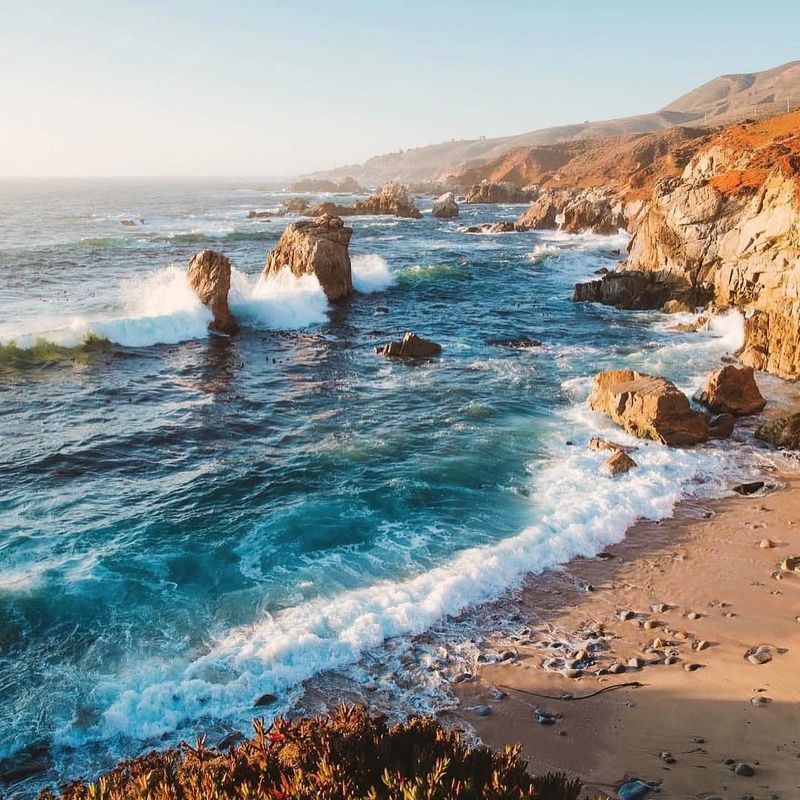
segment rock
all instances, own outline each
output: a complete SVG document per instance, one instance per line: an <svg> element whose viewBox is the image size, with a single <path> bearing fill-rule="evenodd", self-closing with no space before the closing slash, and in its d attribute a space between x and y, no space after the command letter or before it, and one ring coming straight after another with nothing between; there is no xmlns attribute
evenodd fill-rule
<svg viewBox="0 0 800 800"><path fill-rule="evenodd" d="M621 270L617 269L600 279L576 284L574 289L573 302L595 302L620 308L638 310L661 309L667 301L677 295L688 305L704 305L709 299L709 293L682 286L676 286L666 278L657 274L631 270Z"/></svg>
<svg viewBox="0 0 800 800"><path fill-rule="evenodd" d="M609 451L613 452L620 451L627 453L634 452L636 448L623 445L616 442L599 437L592 437L587 445L587 449L591 451Z"/></svg>
<svg viewBox="0 0 800 800"><path fill-rule="evenodd" d="M589 405L593 410L605 413L631 434L670 445L690 445L705 441L708 437L708 426L704 415L690 408L688 399L668 380L635 372L630 369L597 373L594 379L593 391L589 399Z"/></svg>
<svg viewBox="0 0 800 800"><path fill-rule="evenodd" d="M750 651L746 654L746 660L750 663L756 665L762 665L768 663L772 660L772 656L768 647L762 646Z"/></svg>
<svg viewBox="0 0 800 800"><path fill-rule="evenodd" d="M459 213L459 207L457 203L453 192L448 192L438 197L433 204L431 215L437 218L448 219L458 217Z"/></svg>
<svg viewBox="0 0 800 800"><path fill-rule="evenodd" d="M510 203L525 202L531 198L532 191L520 188L509 182L494 182L485 180L478 184L471 187L464 202L470 204L493 203Z"/></svg>
<svg viewBox="0 0 800 800"><path fill-rule="evenodd" d="M677 325L671 326L668 330L684 333L691 333L707 329L709 324L709 317L702 315L696 318L693 322L687 323L678 323Z"/></svg>
<svg viewBox="0 0 800 800"><path fill-rule="evenodd" d="M768 538L766 539L762 539L759 543L759 549L770 549L774 547L774 542Z"/></svg>
<svg viewBox="0 0 800 800"><path fill-rule="evenodd" d="M375 352L380 355L395 357L415 359L424 358L429 358L441 354L442 348L438 343L418 337L417 335L411 332L406 332L401 342L391 342L381 347L376 347Z"/></svg>
<svg viewBox="0 0 800 800"><path fill-rule="evenodd" d="M274 704L279 699L274 694L268 693L263 694L255 701L254 706L255 708L268 706Z"/></svg>
<svg viewBox="0 0 800 800"><path fill-rule="evenodd" d="M301 197L293 197L283 202L279 216L284 216L288 214L299 215L303 215L307 213L309 209L309 202L307 198Z"/></svg>
<svg viewBox="0 0 800 800"><path fill-rule="evenodd" d="M246 215L247 219L256 219L264 221L268 221L271 217L271 213L267 211L249 210Z"/></svg>
<svg viewBox="0 0 800 800"><path fill-rule="evenodd" d="M694 311L694 307L684 301L673 299L669 299L662 307L662 312L667 314L684 313L691 313Z"/></svg>
<svg viewBox="0 0 800 800"><path fill-rule="evenodd" d="M753 368L747 367L738 368L732 365L728 365L714 372L707 378L704 386L696 394L694 399L717 412L733 414L737 416L751 414L763 409L766 404L766 400L761 394L755 381Z"/></svg>
<svg viewBox="0 0 800 800"><path fill-rule="evenodd" d="M228 295L230 287L231 273L230 260L221 253L211 250L202 250L195 254L189 262L187 277L190 286L204 305L209 308L213 316L209 329L233 335L239 331L239 327L228 306Z"/></svg>
<svg viewBox="0 0 800 800"><path fill-rule="evenodd" d="M563 206L555 194L549 191L543 191L518 219L516 224L518 230L532 230L553 229L557 227L556 218Z"/></svg>
<svg viewBox="0 0 800 800"><path fill-rule="evenodd" d="M127 227L131 227L136 226L137 223L132 219L124 219L120 221L122 225Z"/></svg>
<svg viewBox="0 0 800 800"><path fill-rule="evenodd" d="M473 674L468 672L462 672L453 677L451 681L452 684L456 685L461 683L473 681L477 677Z"/></svg>
<svg viewBox="0 0 800 800"><path fill-rule="evenodd" d="M289 186L289 190L293 192L308 192L313 193L322 192L356 194L362 193L363 189L360 185L354 178L348 176L337 182L325 179L311 178L305 178L295 182Z"/></svg>
<svg viewBox="0 0 800 800"><path fill-rule="evenodd" d="M745 762L738 762L734 764L732 769L735 774L742 777L753 777L755 774L755 769L750 765Z"/></svg>
<svg viewBox="0 0 800 800"><path fill-rule="evenodd" d="M648 784L638 779L634 779L623 784L617 789L617 795L620 800L639 800L645 797L651 788Z"/></svg>
<svg viewBox="0 0 800 800"><path fill-rule="evenodd" d="M491 715L492 711L488 705L475 705L471 710L478 716L485 717Z"/></svg>
<svg viewBox="0 0 800 800"><path fill-rule="evenodd" d="M732 490L739 495L746 496L754 494L764 488L766 482L762 481L755 481L741 484L732 487Z"/></svg>
<svg viewBox="0 0 800 800"><path fill-rule="evenodd" d="M621 621L629 621L635 617L635 613L631 610L624 609L616 612L615 616Z"/></svg>
<svg viewBox="0 0 800 800"><path fill-rule="evenodd" d="M686 663L683 667L685 671L690 672L696 671L696 670L700 669L702 665L695 663Z"/></svg>
<svg viewBox="0 0 800 800"><path fill-rule="evenodd" d="M780 565L781 571L786 573L793 572L800 572L800 556L790 556L783 560Z"/></svg>
<svg viewBox="0 0 800 800"><path fill-rule="evenodd" d="M510 348L526 350L538 348L542 346L542 342L540 340L528 338L519 338L517 339L497 339L489 340L488 344Z"/></svg>
<svg viewBox="0 0 800 800"><path fill-rule="evenodd" d="M245 739L245 735L240 732L234 731L223 737L217 744L217 749L221 751L229 749Z"/></svg>
<svg viewBox="0 0 800 800"><path fill-rule="evenodd" d="M616 675L617 674L622 674L626 671L626 667L622 664L618 662L614 662L608 669L608 673Z"/></svg>
<svg viewBox="0 0 800 800"><path fill-rule="evenodd" d="M0 782L6 785L12 784L40 774L49 770L53 766L48 743L42 739L13 752L10 756L0 759Z"/></svg>
<svg viewBox="0 0 800 800"><path fill-rule="evenodd" d="M725 439L730 437L733 432L735 424L735 419L733 415L728 413L713 415L708 421L709 433L709 438L718 439Z"/></svg>
<svg viewBox="0 0 800 800"><path fill-rule="evenodd" d="M561 230L572 233L576 233L589 230L596 234L605 235L617 234L622 229L627 229L627 222L624 215L622 205L613 193L606 189L598 188L591 188L577 190L571 200L565 204L556 221L560 223Z"/></svg>
<svg viewBox="0 0 800 800"><path fill-rule="evenodd" d="M637 466L636 462L622 450L617 450L608 457L603 463L600 468L601 473L610 477L615 477L626 473L631 469Z"/></svg>
<svg viewBox="0 0 800 800"><path fill-rule="evenodd" d="M265 278L275 274L288 267L295 276L315 275L329 300L337 300L351 294L353 290L349 245L353 230L345 226L340 218L335 216L323 216L314 219L301 221L290 224L280 238L277 245L268 256L263 274Z"/></svg>
<svg viewBox="0 0 800 800"><path fill-rule="evenodd" d="M645 665L644 660L638 657L632 657L627 661L626 666L627 668L638 669Z"/></svg>
<svg viewBox="0 0 800 800"><path fill-rule="evenodd" d="M390 181L383 185L377 194L371 196L365 200L356 202L354 206L358 213L395 215L399 217L419 219L422 215L410 199L407 188L396 181Z"/></svg>
<svg viewBox="0 0 800 800"><path fill-rule="evenodd" d="M758 428L755 435L759 438L776 446L792 449L800 449L800 412L782 415L764 424Z"/></svg>

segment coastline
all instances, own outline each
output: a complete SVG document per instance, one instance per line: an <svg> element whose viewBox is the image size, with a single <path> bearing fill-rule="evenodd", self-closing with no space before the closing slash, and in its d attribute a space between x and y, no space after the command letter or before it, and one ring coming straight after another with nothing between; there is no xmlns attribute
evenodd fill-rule
<svg viewBox="0 0 800 800"><path fill-rule="evenodd" d="M798 733L800 650L794 646L800 635L800 576L780 572L780 561L800 551L800 474L784 472L778 476L786 486L768 494L707 501L684 501L669 520L637 522L622 542L606 550L611 557L576 558L560 570L529 580L518 596L524 634L506 642L517 655L512 661L479 666L476 680L454 686L462 707L455 716L472 727L486 744L499 748L510 742L520 742L533 770L562 770L585 781L587 790L611 792L629 776L661 782L660 798L731 796L795 797L800 788L800 737ZM598 644L595 669L636 658L662 662L665 654L677 653L677 663L626 667L624 674L571 678L542 668L543 661L567 647L576 650ZM771 662L750 664L744 654L760 645L768 645ZM733 774L728 759L754 766L752 778ZM554 724L539 724L534 707L560 716ZM656 651L644 652L658 636L666 643ZM622 609L636 614L626 622L617 617ZM767 537L776 545L764 550L758 544ZM586 635L599 622L601 636ZM661 603L668 607L655 613L650 607ZM575 699L555 700L566 692ZM611 686L640 683L609 691ZM577 698L605 689L589 699ZM562 642L555 649L542 643Z"/></svg>

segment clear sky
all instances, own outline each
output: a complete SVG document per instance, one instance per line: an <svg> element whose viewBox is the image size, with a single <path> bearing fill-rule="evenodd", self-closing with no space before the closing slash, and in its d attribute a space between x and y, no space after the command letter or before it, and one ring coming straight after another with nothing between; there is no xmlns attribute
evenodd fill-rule
<svg viewBox="0 0 800 800"><path fill-rule="evenodd" d="M800 57L800 0L725 0L562 0L558 2L445 0L363 1L199 0L0 0L0 175L213 175L246 176L287 175L364 160L372 155L443 140L518 133L555 124L628 115L655 110L686 91L722 73L762 70Z"/></svg>

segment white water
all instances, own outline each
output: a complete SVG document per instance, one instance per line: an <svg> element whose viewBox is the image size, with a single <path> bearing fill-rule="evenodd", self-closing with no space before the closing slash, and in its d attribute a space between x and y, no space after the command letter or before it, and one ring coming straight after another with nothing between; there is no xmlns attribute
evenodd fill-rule
<svg viewBox="0 0 800 800"><path fill-rule="evenodd" d="M368 254L364 255L357 255L352 258L352 275L354 288L360 293L370 293L383 291L395 283L395 279L385 259L377 254Z"/></svg>

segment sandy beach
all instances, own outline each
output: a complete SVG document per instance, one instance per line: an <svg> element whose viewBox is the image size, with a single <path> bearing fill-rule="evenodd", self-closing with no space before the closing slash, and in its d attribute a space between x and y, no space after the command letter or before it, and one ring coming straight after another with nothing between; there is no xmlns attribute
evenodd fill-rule
<svg viewBox="0 0 800 800"><path fill-rule="evenodd" d="M520 742L533 770L563 770L586 781L586 798L605 791L610 797L627 777L657 782L659 798L798 798L800 790L800 575L781 570L782 561L800 553L800 476L788 474L767 477L784 487L764 494L682 505L670 521L637 523L623 542L594 559L576 558L562 571L534 581L521 593L521 633L507 644L517 655L512 661L482 666L476 680L457 686L464 718L487 744L500 747L510 742ZM565 677L570 663L582 676Z"/></svg>

